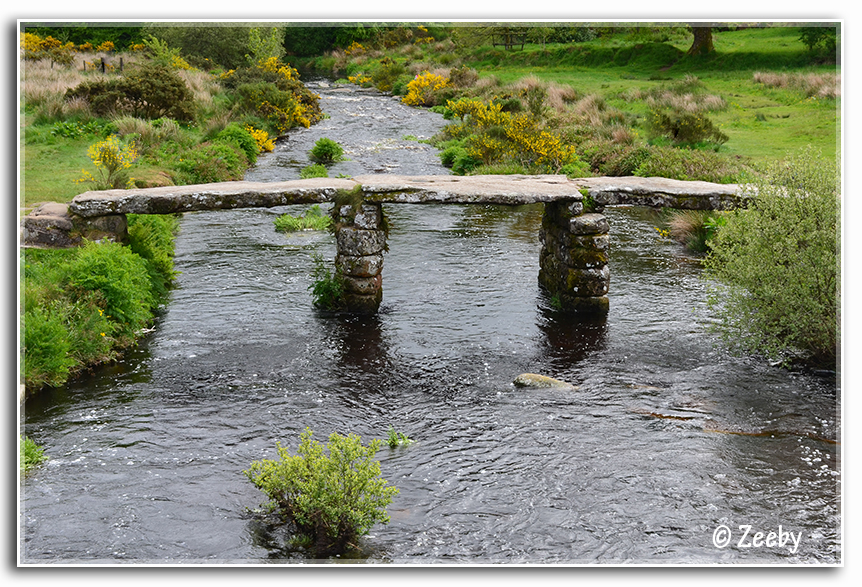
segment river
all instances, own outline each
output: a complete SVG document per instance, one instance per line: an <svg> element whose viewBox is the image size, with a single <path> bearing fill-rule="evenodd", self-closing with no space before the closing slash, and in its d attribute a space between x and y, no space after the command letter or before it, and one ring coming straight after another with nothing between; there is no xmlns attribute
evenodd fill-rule
<svg viewBox="0 0 862 587"><path fill-rule="evenodd" d="M283 212L301 213L303 206L185 214L176 245L178 285L152 333L122 361L55 391L28 400L21 430L44 447L50 459L21 484L21 560L26 563L159 563L256 564L312 561L288 545L285 529L268 525L253 512L266 498L242 474L254 460L275 457L276 441L294 450L306 426L322 441L332 432L384 439L390 426L416 440L410 446L379 450L382 475L401 490L389 508L391 523L372 527L357 561L403 564L474 563L590 564L841 563L840 402L835 377L789 372L752 357L731 357L710 331L699 260L657 234L655 211L618 207L605 211L611 225L611 309L606 319L576 320L552 309L537 286L541 206L385 205L391 229L383 276L384 298L379 315L362 319L315 313L308 290L315 252L331 259L336 248L329 233L279 234L272 221ZM330 175L446 173L429 146L414 139L428 138L446 123L436 114L404 107L394 97L312 81L330 118L314 127L294 132L248 174L248 180L296 179L316 138L327 136L343 144L348 160L330 168ZM542 373L580 386L575 390L514 388L511 381L522 372Z"/></svg>

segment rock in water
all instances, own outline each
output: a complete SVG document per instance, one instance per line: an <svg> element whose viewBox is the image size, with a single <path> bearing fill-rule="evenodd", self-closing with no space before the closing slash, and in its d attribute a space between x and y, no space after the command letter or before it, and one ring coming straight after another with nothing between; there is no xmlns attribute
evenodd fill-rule
<svg viewBox="0 0 862 587"><path fill-rule="evenodd" d="M525 373L516 377L513 382L515 386L520 387L547 388L576 389L578 388L566 382L542 375L529 373Z"/></svg>

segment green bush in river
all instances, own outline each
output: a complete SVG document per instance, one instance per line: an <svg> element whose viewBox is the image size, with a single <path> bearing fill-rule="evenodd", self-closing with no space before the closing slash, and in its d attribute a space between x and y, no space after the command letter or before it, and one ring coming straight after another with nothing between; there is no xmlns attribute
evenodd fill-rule
<svg viewBox="0 0 862 587"><path fill-rule="evenodd" d="M839 173L836 162L823 159L809 147L772 166L766 175L746 188L756 198L750 208L726 215L726 221L711 242L712 249L705 262L708 274L726 285L713 293L709 303L721 319L717 328L729 343L743 351L756 352L786 363L794 359L835 368L839 332L840 280Z"/></svg>
<svg viewBox="0 0 862 587"><path fill-rule="evenodd" d="M325 447L312 439L313 432L308 428L301 435L301 441L295 456L278 443L278 460L265 459L253 462L245 474L270 500L269 508L294 524L298 533L313 545L318 557L339 553L350 547L355 547L357 538L367 533L375 523L389 523L386 507L399 490L381 477L380 463L373 459L382 441L376 439L363 447L360 437L354 434L343 436L333 433Z"/></svg>
<svg viewBox="0 0 862 587"><path fill-rule="evenodd" d="M336 141L322 136L315 144L309 154L312 160L322 164L327 164L343 160L343 148Z"/></svg>

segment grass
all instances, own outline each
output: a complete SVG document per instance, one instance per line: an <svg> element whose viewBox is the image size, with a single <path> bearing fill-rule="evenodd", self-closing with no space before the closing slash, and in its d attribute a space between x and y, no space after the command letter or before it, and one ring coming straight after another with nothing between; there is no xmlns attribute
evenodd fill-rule
<svg viewBox="0 0 862 587"><path fill-rule="evenodd" d="M571 120L578 101L593 95L602 101L607 112L615 111L636 141L644 144L650 107L645 99L630 99L633 93L649 94L692 75L702 82L702 91L725 101L726 108L708 113L710 120L730 139L718 149L719 154L741 167L755 170L807 144L818 147L826 157L837 157L840 146L840 97L834 90L821 93L806 91L803 85L812 79L840 75L840 68L807 51L795 26L714 31L715 54L698 57L685 55L693 39L684 27L657 27L632 31L620 27L616 33L583 43L529 44L521 51L485 46L459 49L443 44L370 52L354 60L340 55L336 61L345 72L373 77L378 63L385 57L405 64L407 77L425 70L442 73L471 67L477 80L440 98L442 103L453 94L479 96L486 100L516 95L527 79L547 85L549 94L568 87L578 98L567 102L568 113L558 111L560 132L579 124L582 129L568 132L570 142L582 138L584 125L599 133L611 134L611 125L600 130L593 119ZM791 78L767 84L762 79ZM333 67L333 59L326 60L327 66Z"/></svg>
<svg viewBox="0 0 862 587"><path fill-rule="evenodd" d="M43 448L38 445L28 437L25 436L20 438L20 457L19 466L21 471L26 473L49 458L43 452Z"/></svg>
<svg viewBox="0 0 862 587"><path fill-rule="evenodd" d="M326 230L330 227L332 220L330 216L322 212L319 205L315 204L302 216L294 216L287 214L282 214L274 220L276 231L281 232L312 231L319 231Z"/></svg>

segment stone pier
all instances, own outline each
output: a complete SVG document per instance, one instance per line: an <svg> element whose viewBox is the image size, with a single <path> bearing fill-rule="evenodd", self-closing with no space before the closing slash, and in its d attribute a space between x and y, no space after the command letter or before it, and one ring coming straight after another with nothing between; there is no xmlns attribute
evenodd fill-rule
<svg viewBox="0 0 862 587"><path fill-rule="evenodd" d="M376 314L382 300L382 283L383 255L386 248L386 233L381 203L362 203L356 207L349 205L342 205L338 207L335 231L337 252L335 260L336 271L344 280L346 311L357 314Z"/></svg>
<svg viewBox="0 0 862 587"><path fill-rule="evenodd" d="M539 282L559 308L587 314L607 313L609 309L608 293L610 277L608 264L609 226L607 219L601 214L593 212L584 212L583 202L579 200L560 200L545 203L540 239L543 244L540 255Z"/></svg>

